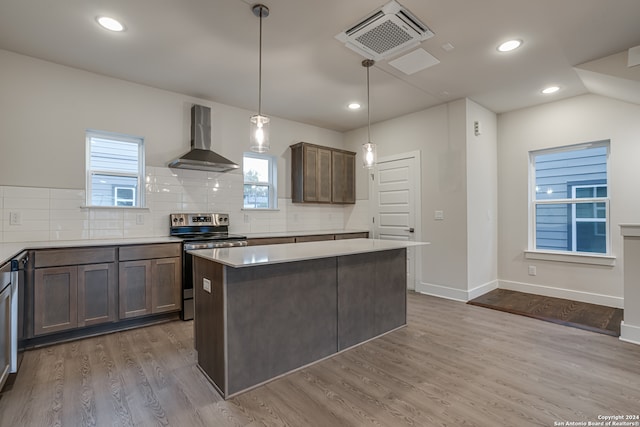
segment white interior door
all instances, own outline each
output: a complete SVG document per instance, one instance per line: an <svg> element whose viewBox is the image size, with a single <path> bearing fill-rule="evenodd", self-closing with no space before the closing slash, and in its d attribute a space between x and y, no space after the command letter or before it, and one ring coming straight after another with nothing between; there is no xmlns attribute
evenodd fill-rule
<svg viewBox="0 0 640 427"><path fill-rule="evenodd" d="M418 151L379 159L375 169L371 176L372 182L370 194L374 238L390 240L419 241L421 236L420 229L420 152ZM416 248L408 248L407 253L407 285L409 289L415 290L416 282L420 276L420 268L416 264Z"/></svg>

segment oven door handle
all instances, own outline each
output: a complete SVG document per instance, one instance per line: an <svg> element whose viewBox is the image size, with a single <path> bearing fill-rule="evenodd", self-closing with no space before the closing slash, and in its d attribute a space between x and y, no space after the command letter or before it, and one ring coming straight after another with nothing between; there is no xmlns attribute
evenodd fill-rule
<svg viewBox="0 0 640 427"><path fill-rule="evenodd" d="M220 248L239 247L243 247L248 245L247 240L241 241L225 241L217 242L185 243L184 246L184 250L186 251L200 249L213 249Z"/></svg>

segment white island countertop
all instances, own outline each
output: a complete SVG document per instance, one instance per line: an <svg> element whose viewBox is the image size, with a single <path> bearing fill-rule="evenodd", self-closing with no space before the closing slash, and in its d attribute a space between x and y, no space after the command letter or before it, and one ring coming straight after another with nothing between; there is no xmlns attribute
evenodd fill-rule
<svg viewBox="0 0 640 427"><path fill-rule="evenodd" d="M187 252L193 255L235 268L291 262L313 259L333 257L405 248L417 246L428 245L428 242L395 241L391 240L365 239L349 239L337 241L333 240L325 241L256 246L192 250Z"/></svg>

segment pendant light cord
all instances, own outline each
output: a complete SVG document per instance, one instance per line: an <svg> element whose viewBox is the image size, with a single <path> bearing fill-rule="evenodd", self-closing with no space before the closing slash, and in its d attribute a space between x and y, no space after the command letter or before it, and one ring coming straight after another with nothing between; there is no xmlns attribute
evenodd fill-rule
<svg viewBox="0 0 640 427"><path fill-rule="evenodd" d="M260 6L259 21L260 21L259 30L259 102L258 115L261 116L261 84L262 62L262 21L263 19L262 6Z"/></svg>
<svg viewBox="0 0 640 427"><path fill-rule="evenodd" d="M367 143L371 143L370 130L370 82L369 77L370 75L369 68L375 64L375 61L371 59L367 59L362 61L362 66L366 68L367 81L367 110L368 132L368 138Z"/></svg>
<svg viewBox="0 0 640 427"><path fill-rule="evenodd" d="M366 66L367 80L367 110L368 130L368 138L367 140L368 144L371 140L370 133L370 89L369 76L369 72L370 66Z"/></svg>

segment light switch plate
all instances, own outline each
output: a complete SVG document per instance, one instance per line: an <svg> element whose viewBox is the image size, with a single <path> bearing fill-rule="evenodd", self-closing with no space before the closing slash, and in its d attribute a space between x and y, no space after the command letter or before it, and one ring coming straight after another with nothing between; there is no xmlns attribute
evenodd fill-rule
<svg viewBox="0 0 640 427"><path fill-rule="evenodd" d="M205 278L203 278L203 290L209 293L211 293L211 283L209 279Z"/></svg>
<svg viewBox="0 0 640 427"><path fill-rule="evenodd" d="M436 210L434 213L434 219L437 220L443 220L444 218L444 214L442 210Z"/></svg>

